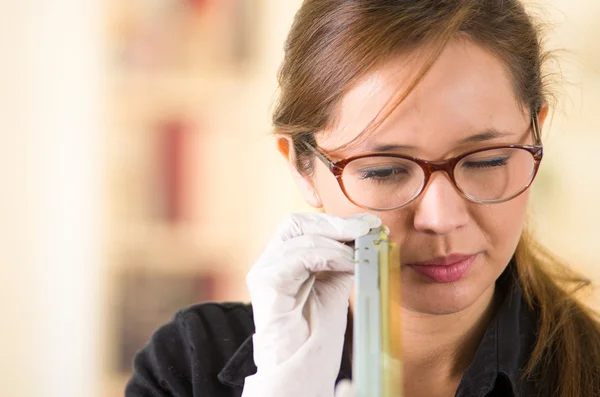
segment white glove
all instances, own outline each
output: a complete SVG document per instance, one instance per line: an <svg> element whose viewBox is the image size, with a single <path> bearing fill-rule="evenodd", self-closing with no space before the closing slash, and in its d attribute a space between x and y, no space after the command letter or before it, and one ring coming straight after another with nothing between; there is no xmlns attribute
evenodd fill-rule
<svg viewBox="0 0 600 397"><path fill-rule="evenodd" d="M256 332L253 337L254 349L254 360L257 367L257 373L246 378L242 397L333 397L335 383L340 367L354 267L354 250L341 242L354 241L359 236L367 234L370 229L381 225L381 220L373 214L360 214L345 219L322 213L294 214L285 221L249 273L246 279L252 302Z"/></svg>
<svg viewBox="0 0 600 397"><path fill-rule="evenodd" d="M354 387L352 381L345 379L341 381L340 381L335 390L335 397L358 397L357 391Z"/></svg>

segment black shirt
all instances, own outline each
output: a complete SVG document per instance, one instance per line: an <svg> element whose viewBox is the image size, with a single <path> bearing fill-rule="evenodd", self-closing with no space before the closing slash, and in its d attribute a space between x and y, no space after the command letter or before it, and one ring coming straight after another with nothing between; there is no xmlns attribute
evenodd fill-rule
<svg viewBox="0 0 600 397"><path fill-rule="evenodd" d="M189 307L179 312L172 321L155 332L149 344L137 354L134 360L134 373L126 388L125 397L241 397L245 377L255 373L252 338L254 327L251 305L239 303L205 303ZM535 388L531 381L521 382L521 374L535 343L535 315L529 311L523 299L521 288L512 275L511 265L497 282L498 292L503 294L502 303L485 333L476 352L473 362L464 374L456 393L455 397L527 397L535 395ZM344 348L338 380L351 377L351 366L348 349Z"/></svg>

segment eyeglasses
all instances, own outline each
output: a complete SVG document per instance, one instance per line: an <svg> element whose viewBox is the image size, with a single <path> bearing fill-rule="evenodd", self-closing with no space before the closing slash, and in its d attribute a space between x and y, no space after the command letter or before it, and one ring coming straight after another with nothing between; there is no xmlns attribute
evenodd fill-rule
<svg viewBox="0 0 600 397"><path fill-rule="evenodd" d="M370 153L351 157L334 162L321 150L308 143L304 143L329 169L336 178L341 189L350 202L367 210L384 211L397 209L410 203L422 193L433 173L439 171L445 172L459 193L472 202L485 204L505 202L516 197L529 188L537 173L543 154L537 115L533 112L530 128L534 138L535 145L496 145L469 151L455 157L442 161L429 161L399 154L379 153Z"/></svg>

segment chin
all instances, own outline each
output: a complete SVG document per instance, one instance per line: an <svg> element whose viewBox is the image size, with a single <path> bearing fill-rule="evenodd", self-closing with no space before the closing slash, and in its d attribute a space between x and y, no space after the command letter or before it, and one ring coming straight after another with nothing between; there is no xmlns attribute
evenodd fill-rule
<svg viewBox="0 0 600 397"><path fill-rule="evenodd" d="M456 298L451 300L436 300L434 299L423 302L411 302L408 300L403 301L403 307L411 311L428 315L447 315L461 312L471 307L474 302L471 300Z"/></svg>
<svg viewBox="0 0 600 397"><path fill-rule="evenodd" d="M415 312L427 315L446 315L458 313L466 311L483 299L487 301L492 297L487 295L494 283L491 279L488 284L483 280L475 280L468 277L458 282L449 284L425 284L416 285L403 282L402 305L405 309ZM486 288L482 288L483 285L489 286Z"/></svg>
<svg viewBox="0 0 600 397"><path fill-rule="evenodd" d="M413 305L407 302L403 305L405 308L414 312L426 315L449 315L459 313L469 308L472 305L459 301L453 302L433 302L429 304L420 303Z"/></svg>

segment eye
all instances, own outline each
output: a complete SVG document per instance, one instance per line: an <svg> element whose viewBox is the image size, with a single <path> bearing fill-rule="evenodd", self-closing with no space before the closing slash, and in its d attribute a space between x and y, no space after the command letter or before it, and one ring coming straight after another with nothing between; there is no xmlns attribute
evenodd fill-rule
<svg viewBox="0 0 600 397"><path fill-rule="evenodd" d="M392 179L392 178L406 175L410 174L406 168L396 167L382 167L378 168L361 170L360 178L364 180L380 180L380 181Z"/></svg>
<svg viewBox="0 0 600 397"><path fill-rule="evenodd" d="M483 160L470 160L463 163L462 167L469 169L482 169L498 167L502 167L507 165L509 157L497 157L499 158L494 158Z"/></svg>

